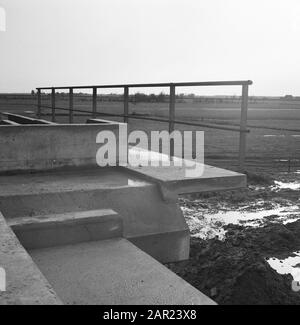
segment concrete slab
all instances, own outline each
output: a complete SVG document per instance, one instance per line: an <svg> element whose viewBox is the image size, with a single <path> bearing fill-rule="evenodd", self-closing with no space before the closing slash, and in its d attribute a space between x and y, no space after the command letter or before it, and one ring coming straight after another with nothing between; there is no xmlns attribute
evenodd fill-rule
<svg viewBox="0 0 300 325"><path fill-rule="evenodd" d="M115 189L153 186L153 183L139 177L139 175L132 175L120 168L108 168L85 168L58 170L54 172L23 173L14 174L7 176L4 175L0 176L0 197L14 196L19 195L25 196L26 195L54 193L68 192L75 191L87 191L105 189Z"/></svg>
<svg viewBox="0 0 300 325"><path fill-rule="evenodd" d="M22 244L26 249L39 248L79 243L82 242L101 240L123 236L123 224L122 219L115 211L107 209L95 210L59 214L47 215L36 217L28 217L8 219L8 224L12 229Z"/></svg>
<svg viewBox="0 0 300 325"><path fill-rule="evenodd" d="M158 305L164 304L173 305L181 304L186 305L214 305L213 301L180 278L161 264L124 239L113 239L105 241L93 242L30 251L31 256L65 304L93 304L116 305L135 304Z"/></svg>
<svg viewBox="0 0 300 325"><path fill-rule="evenodd" d="M205 192L212 191L216 191L231 190L246 187L246 176L243 174L203 164L197 163L200 170L204 170L201 175L192 176L187 176L186 173L192 167L186 167L186 163L184 159L175 157L171 161L167 155L158 153L135 147L135 148L129 150L129 155L135 155L138 153L142 155L146 161L162 161L162 159L169 162L170 166L161 166L157 167L149 165L150 166L141 166L133 167L129 165L125 168L133 173L133 175L138 175L143 176L146 180L155 182L159 184L165 197L167 198L175 194L184 194ZM180 166L176 165L180 162Z"/></svg>
<svg viewBox="0 0 300 325"><path fill-rule="evenodd" d="M6 292L0 292L0 305L16 305L30 304L39 305L50 304L50 305L62 303L48 282L34 263L31 258L20 243L13 232L8 226L2 214L0 212L0 265L6 272Z"/></svg>

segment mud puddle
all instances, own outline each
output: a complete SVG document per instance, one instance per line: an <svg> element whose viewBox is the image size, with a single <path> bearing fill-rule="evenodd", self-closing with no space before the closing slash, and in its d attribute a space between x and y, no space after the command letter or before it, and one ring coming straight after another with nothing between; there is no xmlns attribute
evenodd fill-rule
<svg viewBox="0 0 300 325"><path fill-rule="evenodd" d="M223 193L212 193L189 197L181 198L179 203L191 231L191 251L189 260L181 263L172 263L167 265L176 273L220 304L300 304L300 292L293 291L293 284L297 281L300 262L300 191L289 184L299 184L299 180L294 180L295 174L287 176L283 175L274 182L267 184L258 183L249 185L247 189Z"/></svg>
<svg viewBox="0 0 300 325"><path fill-rule="evenodd" d="M223 210L213 211L216 209L193 207L193 203L185 198L181 200L182 210L191 232L191 236L196 237L194 238L208 239L216 238L220 240L225 240L226 234L225 226L230 224L235 225L241 225L247 227L262 227L270 222L286 224L300 219L300 206L296 205L292 202L286 202L282 205L276 202L269 202L265 208L266 202L261 200L242 206L236 207L234 210L229 208L223 208ZM200 203L196 201L195 204Z"/></svg>

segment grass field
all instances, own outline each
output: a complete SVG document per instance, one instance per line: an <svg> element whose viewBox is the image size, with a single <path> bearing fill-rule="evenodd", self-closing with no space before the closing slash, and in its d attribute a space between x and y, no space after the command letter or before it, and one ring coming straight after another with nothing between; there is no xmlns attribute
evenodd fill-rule
<svg viewBox="0 0 300 325"><path fill-rule="evenodd" d="M285 171L289 168L287 160L291 159L292 170L300 170L300 100L289 100L269 99L249 100L248 125L250 132L247 137L247 161L248 169L260 168L264 169L272 168ZM240 104L238 100L232 103L215 101L211 100L210 102L180 102L176 103L176 119L181 120L230 125L239 125L240 109ZM205 130L205 158L207 163L235 169L237 165L237 161L239 141L239 133L208 128L177 125L177 130ZM0 94L0 111L8 111L26 115L30 111L35 111L36 100L34 96L15 95L5 96ZM167 118L168 114L168 103L130 103L129 113L144 116L151 116ZM143 130L148 132L152 130L163 130L168 128L167 123L131 119L129 125L130 130ZM103 101L99 99L97 104L99 112L111 114L123 114L123 102L111 101ZM91 96L74 96L74 109L89 111L92 107ZM68 97L59 97L56 103L56 107L68 108ZM58 115L57 122L68 123L68 116L63 116L68 111L57 110ZM82 123L86 122L87 116L76 116L73 122ZM43 109L44 119L50 119L51 109ZM49 95L42 101L42 105L51 106ZM114 120L122 120L121 118L111 117L103 117Z"/></svg>

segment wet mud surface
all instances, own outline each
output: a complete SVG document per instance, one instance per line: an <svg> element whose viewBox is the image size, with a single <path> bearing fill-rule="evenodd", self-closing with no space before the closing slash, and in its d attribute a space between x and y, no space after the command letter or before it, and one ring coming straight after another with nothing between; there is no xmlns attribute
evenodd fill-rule
<svg viewBox="0 0 300 325"><path fill-rule="evenodd" d="M286 175L276 175L276 180L266 177L259 177L255 175L249 175L249 184L247 188L242 190L222 193L210 193L181 198L179 203L191 230L191 247L190 260L178 263L171 263L166 266L204 293L220 304L300 304L300 292L297 281L300 281L300 190L297 186L300 182L300 174L288 174Z"/></svg>

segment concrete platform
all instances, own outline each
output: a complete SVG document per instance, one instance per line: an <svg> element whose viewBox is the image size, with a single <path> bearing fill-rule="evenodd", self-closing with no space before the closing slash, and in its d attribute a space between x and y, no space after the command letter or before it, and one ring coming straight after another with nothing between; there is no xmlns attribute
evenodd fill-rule
<svg viewBox="0 0 300 325"><path fill-rule="evenodd" d="M85 168L57 170L52 172L50 171L30 173L20 173L6 176L4 175L0 176L0 196L5 197L21 195L25 195L44 194L66 192L79 191L89 191L101 189L114 189L142 187L151 185L154 182L150 182L137 175L132 175L120 168L115 167L109 168Z"/></svg>
<svg viewBox="0 0 300 325"><path fill-rule="evenodd" d="M180 304L185 305L215 305L213 301L145 253L125 239L113 239L109 240L85 243L69 246L56 247L45 249L31 250L30 255L51 284L58 295L65 304L92 304L117 305L134 304L159 305L163 304L172 305Z"/></svg>

